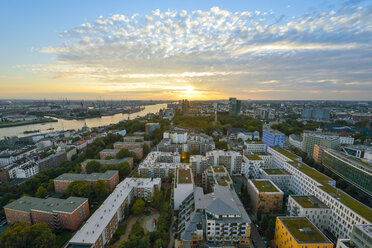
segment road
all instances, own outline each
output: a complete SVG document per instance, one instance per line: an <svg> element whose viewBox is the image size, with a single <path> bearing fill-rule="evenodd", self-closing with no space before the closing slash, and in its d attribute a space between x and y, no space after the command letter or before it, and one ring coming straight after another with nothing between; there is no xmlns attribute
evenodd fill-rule
<svg viewBox="0 0 372 248"><path fill-rule="evenodd" d="M265 248L266 246L263 241L254 223L252 223L251 230L251 237L253 241L254 239L256 246L254 247L259 248Z"/></svg>

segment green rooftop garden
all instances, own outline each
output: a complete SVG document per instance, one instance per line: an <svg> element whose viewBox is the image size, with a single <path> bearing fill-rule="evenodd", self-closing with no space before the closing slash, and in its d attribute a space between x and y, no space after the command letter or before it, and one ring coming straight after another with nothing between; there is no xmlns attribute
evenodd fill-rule
<svg viewBox="0 0 372 248"><path fill-rule="evenodd" d="M259 191L260 192L279 192L277 188L269 181L265 180L261 180L257 181L258 180L254 180L252 181L255 186Z"/></svg>
<svg viewBox="0 0 372 248"><path fill-rule="evenodd" d="M191 174L191 170L189 169L178 169L178 183L181 184L187 184L192 183Z"/></svg>
<svg viewBox="0 0 372 248"><path fill-rule="evenodd" d="M298 203L304 208L316 208L325 207L327 206L315 197L312 197L311 199L307 196L292 196L294 200Z"/></svg>
<svg viewBox="0 0 372 248"><path fill-rule="evenodd" d="M321 184L328 184L329 181L334 181L333 179L328 177L316 170L312 168L304 163L297 161L292 161L294 162L289 162L289 164L295 167L299 170L304 173L308 176L312 178Z"/></svg>
<svg viewBox="0 0 372 248"><path fill-rule="evenodd" d="M288 173L284 173L282 170L278 169L262 169L269 175L284 175Z"/></svg>
<svg viewBox="0 0 372 248"><path fill-rule="evenodd" d="M246 157L250 160L263 160L256 154L250 154L246 155Z"/></svg>
<svg viewBox="0 0 372 248"><path fill-rule="evenodd" d="M225 172L225 168L222 166L212 166L212 170L213 168L214 172L219 173Z"/></svg>
<svg viewBox="0 0 372 248"><path fill-rule="evenodd" d="M303 217L279 217L279 218L283 224L292 235L298 243L312 244L312 243L316 244L317 243L331 243L312 223L305 218Z"/></svg>
<svg viewBox="0 0 372 248"><path fill-rule="evenodd" d="M285 156L289 158L290 159L294 160L298 160L300 157L282 148L278 146L272 146L274 147L270 147L272 148L280 153Z"/></svg>
<svg viewBox="0 0 372 248"><path fill-rule="evenodd" d="M352 209L360 215L370 222L372 222L372 209L369 208L365 205L348 195L342 191L330 185L327 184L323 186L318 187L321 189L330 194L334 194L334 197L337 197L337 199L351 209Z"/></svg>

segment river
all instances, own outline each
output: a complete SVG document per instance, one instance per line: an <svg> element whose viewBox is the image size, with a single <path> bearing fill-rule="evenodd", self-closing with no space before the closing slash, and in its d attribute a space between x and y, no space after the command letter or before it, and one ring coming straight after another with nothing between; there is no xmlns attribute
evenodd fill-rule
<svg viewBox="0 0 372 248"><path fill-rule="evenodd" d="M34 124L22 126L10 127L4 128L0 128L0 140L7 136L9 137L14 136L23 137L54 132L57 131L74 129L75 130L81 129L86 122L87 127L91 128L109 125L112 124L117 123L123 120L132 119L136 118L138 116L142 117L149 113L157 113L161 109L166 108L167 104L156 104L154 105L146 105L143 111L130 114L123 114L121 113L110 116L104 116L96 118L90 118L78 120L67 120L55 118L59 122L53 122L42 124ZM41 130L37 133L28 134L24 134L24 131L30 131L33 130ZM53 128L53 130L47 130Z"/></svg>

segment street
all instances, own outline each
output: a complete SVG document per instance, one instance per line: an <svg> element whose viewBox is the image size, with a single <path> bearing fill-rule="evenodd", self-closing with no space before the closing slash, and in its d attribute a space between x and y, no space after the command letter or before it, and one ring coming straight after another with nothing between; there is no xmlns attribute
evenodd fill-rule
<svg viewBox="0 0 372 248"><path fill-rule="evenodd" d="M254 239L255 243L255 247L258 248L265 248L266 246L263 241L257 229L257 228L253 222L252 221L251 232L251 237L253 241Z"/></svg>

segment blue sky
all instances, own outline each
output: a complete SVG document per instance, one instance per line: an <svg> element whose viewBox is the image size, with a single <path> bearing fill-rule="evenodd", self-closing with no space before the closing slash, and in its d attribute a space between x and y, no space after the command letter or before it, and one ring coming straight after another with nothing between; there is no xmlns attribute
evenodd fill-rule
<svg viewBox="0 0 372 248"><path fill-rule="evenodd" d="M225 98L233 95L243 99L348 99L372 100L371 58L372 24L372 9L370 1L171 1L28 1L1 1L0 6L0 26L3 35L0 41L0 85L3 90L0 94L0 98L92 98L96 97L142 99L173 99L184 97L195 99Z"/></svg>

